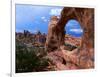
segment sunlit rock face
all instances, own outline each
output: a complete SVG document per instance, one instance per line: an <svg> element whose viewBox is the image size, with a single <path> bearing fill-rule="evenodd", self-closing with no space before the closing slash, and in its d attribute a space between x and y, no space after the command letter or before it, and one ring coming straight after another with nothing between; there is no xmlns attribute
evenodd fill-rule
<svg viewBox="0 0 100 77"><path fill-rule="evenodd" d="M69 21L67 20L74 19L76 20L79 21L80 24L83 29L83 34L82 38L81 49L86 48L87 48L88 51L89 48L93 48L94 46L94 9L90 8L76 8L68 7L64 7L61 13L61 18L60 16L59 22L57 16L55 16L51 17L51 20L49 24L48 33L46 44L46 46L50 49L48 50L52 50L59 49L60 46L64 44L65 29L66 23Z"/></svg>
<svg viewBox="0 0 100 77"><path fill-rule="evenodd" d="M61 13L61 15L59 19L58 20L57 16L52 16L50 22L49 21L48 33L46 43L46 50L51 53L49 53L47 54L50 56L49 54L52 53L55 53L53 52L58 51L62 53L61 58L65 60L66 64L67 63L66 65L65 64L61 63L60 61L60 64L63 64L66 68L67 70L67 67L65 66L68 64L68 65L73 66L73 65L75 66L74 70L77 67L79 69L83 68L81 69L93 68L94 66L94 9L92 8L76 8L68 7L64 7ZM65 28L66 24L69 20L73 19L77 20L80 24L83 30L83 36L82 34L81 44L79 48L75 50L73 50L70 54L67 50L67 54L66 51L65 51L60 47L64 45L65 33ZM56 67L57 66L56 64L58 63L55 63ZM60 68L63 70L63 67ZM55 59L52 60L56 61ZM72 63L69 63L69 65L68 62L70 62ZM55 54L58 55L58 53Z"/></svg>
<svg viewBox="0 0 100 77"><path fill-rule="evenodd" d="M57 44L58 40L56 36L58 35L55 34L55 30L54 30L57 24L58 20L59 20L57 16L51 16L51 17L48 27L48 33L47 37L46 44L47 51L53 51L58 48L58 42Z"/></svg>

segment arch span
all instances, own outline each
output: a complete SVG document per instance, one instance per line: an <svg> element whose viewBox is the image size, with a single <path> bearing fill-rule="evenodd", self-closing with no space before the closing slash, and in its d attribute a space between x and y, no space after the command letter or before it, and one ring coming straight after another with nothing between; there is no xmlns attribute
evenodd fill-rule
<svg viewBox="0 0 100 77"><path fill-rule="evenodd" d="M80 49L82 50L84 48L88 49L86 50L89 51L89 49L94 47L94 9L92 8L76 8L68 7L64 7L61 13L61 16L59 20L57 17L58 16L53 16L51 19L50 23L49 24L48 33L46 43L46 47L48 51L53 51L60 48L60 46L64 44L65 30L66 23L71 19L75 19L75 20L79 21L80 24L83 29L83 33L81 47Z"/></svg>

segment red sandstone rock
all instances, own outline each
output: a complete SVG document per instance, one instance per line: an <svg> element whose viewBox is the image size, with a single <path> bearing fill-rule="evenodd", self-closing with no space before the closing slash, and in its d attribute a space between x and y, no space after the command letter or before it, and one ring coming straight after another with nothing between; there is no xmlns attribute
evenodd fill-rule
<svg viewBox="0 0 100 77"><path fill-rule="evenodd" d="M64 7L61 13L61 15L60 19L56 18L58 17L56 16L51 17L51 19L49 25L47 38L46 43L46 47L48 52L48 56L51 61L52 59L52 61L57 68L57 69L62 70L66 68L66 69L70 69L85 68L93 68L94 66L94 61L91 60L94 59L94 9L90 8L76 8ZM76 51L71 53L63 51L62 50L64 49L59 48L63 45L64 45L65 39L65 32L64 28L66 24L70 19L74 19L78 20L83 29L83 33L84 31L81 41L80 48ZM67 40L71 40L70 43L72 43L76 40L74 38L67 38ZM67 62L71 62L71 63L66 66ZM59 49L60 49L61 49L60 51L55 51ZM63 65L63 60L65 60L64 64ZM79 42L78 41L78 40L75 41ZM78 45L78 43L75 44Z"/></svg>

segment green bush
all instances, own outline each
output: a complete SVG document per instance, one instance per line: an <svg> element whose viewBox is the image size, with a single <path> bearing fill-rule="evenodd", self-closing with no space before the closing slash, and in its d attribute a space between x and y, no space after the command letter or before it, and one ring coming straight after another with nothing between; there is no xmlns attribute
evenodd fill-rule
<svg viewBox="0 0 100 77"><path fill-rule="evenodd" d="M31 47L29 48L22 43L18 42L16 42L16 73L27 72L34 72L35 71L36 72L41 71L45 71L43 70L47 67L45 66L48 66L48 60L39 56L37 56L38 53L43 52L44 52L43 48L41 52L41 48L37 47L38 48L33 48Z"/></svg>

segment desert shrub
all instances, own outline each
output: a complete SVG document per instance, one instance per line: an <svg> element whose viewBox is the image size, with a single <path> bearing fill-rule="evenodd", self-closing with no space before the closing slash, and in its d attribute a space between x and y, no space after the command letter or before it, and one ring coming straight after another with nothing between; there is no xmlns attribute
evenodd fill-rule
<svg viewBox="0 0 100 77"><path fill-rule="evenodd" d="M20 42L16 42L16 73L27 72L42 71L43 71L46 66L48 66L48 60L44 58L42 58L39 56L36 55L38 54L41 52L41 48L38 47L36 48L31 47L29 48L22 43ZM42 52L45 52L43 50L42 48Z"/></svg>

